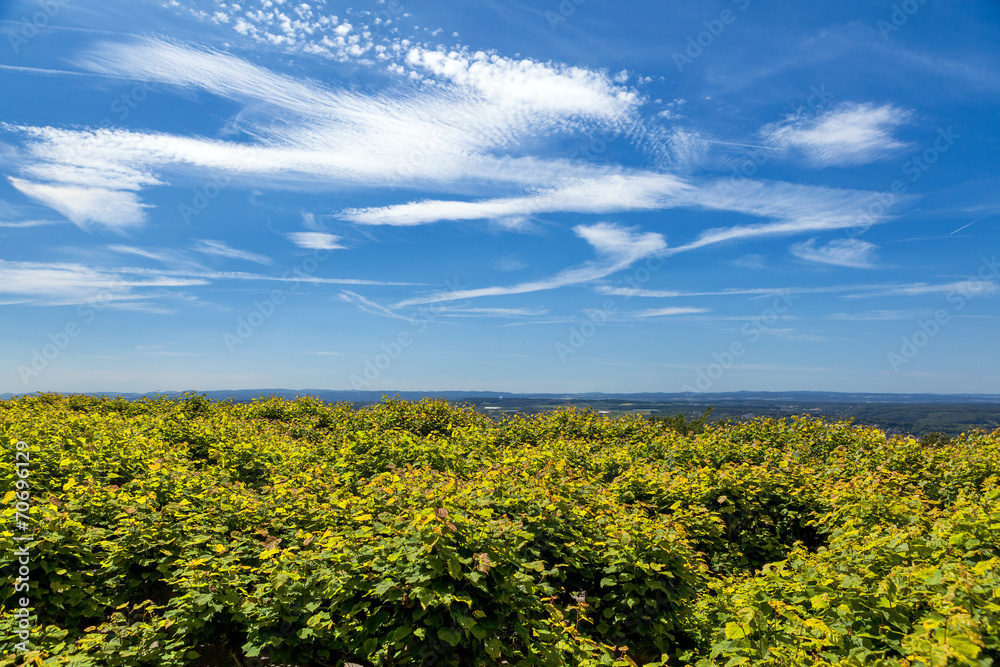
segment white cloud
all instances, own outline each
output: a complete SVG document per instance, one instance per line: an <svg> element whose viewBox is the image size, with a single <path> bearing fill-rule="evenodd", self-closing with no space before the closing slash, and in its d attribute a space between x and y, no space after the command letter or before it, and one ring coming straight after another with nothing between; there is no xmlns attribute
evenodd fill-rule
<svg viewBox="0 0 1000 667"><path fill-rule="evenodd" d="M501 318L520 317L535 317L547 314L548 310L540 307L528 308L492 308L482 307L478 308L470 307L457 307L441 306L435 309L435 314L452 317L497 317Z"/></svg>
<svg viewBox="0 0 1000 667"><path fill-rule="evenodd" d="M852 298L858 298L878 296L918 296L948 294L953 294L968 298L991 295L1000 293L1000 286L992 280L966 280L940 284L934 284L918 283L906 285L876 286L870 292L848 295Z"/></svg>
<svg viewBox="0 0 1000 667"><path fill-rule="evenodd" d="M338 285L397 286L419 286L423 283L344 278L326 278L304 274L301 270L293 270L285 272L282 276L275 276L244 272L157 270L130 268L115 269L130 274L144 275L185 276L193 278L209 280L268 281Z"/></svg>
<svg viewBox="0 0 1000 667"><path fill-rule="evenodd" d="M367 26L340 22L337 16L322 13L320 4L275 2L271 0L248 0L238 3L217 2L216 11L209 13L200 8L199 3L170 0L167 6L200 20L217 24L231 24L234 32L259 45L296 54L302 52L339 61L358 60L370 56L375 45ZM358 14L376 14L362 10Z"/></svg>
<svg viewBox="0 0 1000 667"><path fill-rule="evenodd" d="M907 145L891 136L894 130L908 121L912 113L890 104L878 106L871 104L844 103L816 117L803 115L791 116L783 121L766 126L762 130L763 136L770 145L802 156L808 164L815 167L844 166L864 164L878 160L893 151Z"/></svg>
<svg viewBox="0 0 1000 667"><path fill-rule="evenodd" d="M659 111L655 116L667 120L672 120L683 119L685 116L678 111L687 102L682 97L665 104L664 110Z"/></svg>
<svg viewBox="0 0 1000 667"><path fill-rule="evenodd" d="M903 320L914 321L921 318L932 317L934 313L934 309L917 309L888 310L886 309L866 311L855 313L834 313L826 316L825 319L836 321L890 321Z"/></svg>
<svg viewBox="0 0 1000 667"><path fill-rule="evenodd" d="M823 246L817 247L815 238L792 245L790 250L793 255L805 261L852 268L874 268L876 257L875 252L877 248L875 244L858 239L836 239Z"/></svg>
<svg viewBox="0 0 1000 667"><path fill-rule="evenodd" d="M600 285L594 290L603 295L634 297L667 298L715 296L747 296L751 298L763 298L784 294L826 294L847 293L844 298L861 298L885 296L922 296L954 293L969 298L1000 293L1000 285L991 280L967 280L938 284L917 283L903 284L865 284L806 287L791 286L767 288L733 288L717 291L692 291L658 290Z"/></svg>
<svg viewBox="0 0 1000 667"><path fill-rule="evenodd" d="M603 285L596 288L597 293L606 295L632 297L659 298L668 298L702 296L734 296L738 295L751 296L768 296L800 291L796 288L734 288L720 291L686 292L671 290L655 290L626 287L614 287ZM841 289L855 289L852 287L845 287Z"/></svg>
<svg viewBox="0 0 1000 667"><path fill-rule="evenodd" d="M194 250L203 254L249 261L266 265L272 263L271 258L259 254L237 249L230 246L224 242L216 240L200 239L195 242Z"/></svg>
<svg viewBox="0 0 1000 667"><path fill-rule="evenodd" d="M320 232L295 232L287 234L287 237L298 246L303 248L319 250L325 250L342 249L346 247L339 243L340 237L332 234Z"/></svg>
<svg viewBox="0 0 1000 667"><path fill-rule="evenodd" d="M681 292L666 290L652 290L636 288L618 287L614 287L602 285L597 287L596 291L601 294L608 295L632 297L670 297L685 296Z"/></svg>
<svg viewBox="0 0 1000 667"><path fill-rule="evenodd" d="M508 256L497 259L492 263L492 267L497 270L503 272L509 272L521 270L527 268L527 264L513 257Z"/></svg>
<svg viewBox="0 0 1000 667"><path fill-rule="evenodd" d="M413 286L415 283L343 278L324 278L290 271L281 276L272 276L252 273L143 268L139 267L97 267L74 263L18 262L0 260L0 294L18 295L26 298L23 302L39 305L64 305L91 302L118 308L134 308L139 301L171 297L178 298L182 295L167 288L205 286L217 281L251 281L308 283L320 285ZM157 259L164 259L158 255L127 246L112 246L112 249Z"/></svg>
<svg viewBox="0 0 1000 667"><path fill-rule="evenodd" d="M640 233L609 223L599 223L591 226L579 225L573 228L575 232L593 246L602 261L590 261L579 266L566 269L551 277L512 285L440 292L426 296L407 299L392 306L393 310L409 306L471 298L528 293L587 283L606 277L627 267L637 260L663 253L667 245L661 234L649 232Z"/></svg>
<svg viewBox="0 0 1000 667"><path fill-rule="evenodd" d="M141 248L120 244L108 245L109 250L117 253L137 256L151 259L176 268L185 268L189 270L201 271L205 268L197 262L190 259L185 253L173 249L155 248L157 249Z"/></svg>
<svg viewBox="0 0 1000 667"><path fill-rule="evenodd" d="M64 305L90 302L108 307L123 307L130 302L155 295L137 293L136 291L152 288L185 287L208 284L206 279L165 275L153 275L144 278L128 277L120 271L69 263L15 262L0 260L0 293L29 297L29 302L38 305Z"/></svg>
<svg viewBox="0 0 1000 667"><path fill-rule="evenodd" d="M637 103L638 95L615 84L603 73L581 68L526 60L516 60L482 52L433 51L414 46L407 54L406 60L408 64L473 90L484 98L500 105L520 107L529 110L563 115L576 114L617 121Z"/></svg>
<svg viewBox="0 0 1000 667"><path fill-rule="evenodd" d="M606 256L618 263L630 264L636 260L651 256L665 249L667 245L661 234L650 232L640 234L612 223L598 223L593 225L578 225L573 228L575 232L593 246L599 256Z"/></svg>
<svg viewBox="0 0 1000 667"><path fill-rule="evenodd" d="M733 211L777 221L768 223L707 230L690 243L672 249L672 253L683 252L726 241L771 235L788 234L860 226L857 210L866 208L877 197L873 193L773 182L760 182L748 180L711 182L698 186L671 175L641 172L609 174L600 179L588 179L526 196L470 201L428 200L403 204L363 209L348 209L340 213L341 218L361 224L411 226L445 220L503 219L553 212L605 213L632 210L653 210L680 207ZM871 216L867 224L876 224L889 218ZM910 196L900 195L898 201L900 207L911 200Z"/></svg>
<svg viewBox="0 0 1000 667"><path fill-rule="evenodd" d="M606 213L620 211L664 208L671 205L671 199L692 188L680 179L669 175L636 173L638 174L610 174L600 179L587 179L527 196L482 200L469 202L461 201L429 200L389 206L363 209L348 209L339 214L344 219L362 224L408 226L448 220L506 219L552 212Z"/></svg>
<svg viewBox="0 0 1000 667"><path fill-rule="evenodd" d="M142 224L145 220L144 207L134 192L92 187L84 187L36 183L8 176L9 182L17 189L27 196L55 210L80 227L85 228L91 223L99 223L118 230L129 228Z"/></svg>
<svg viewBox="0 0 1000 667"><path fill-rule="evenodd" d="M27 228L39 226L44 226L58 224L66 224L59 221L49 220L31 220L9 221L0 220L0 227L9 228Z"/></svg>
<svg viewBox="0 0 1000 667"><path fill-rule="evenodd" d="M412 51L422 67L439 73L439 86L403 83L381 87L377 93L363 94L281 75L226 54L153 39L123 43L103 43L77 61L80 66L104 75L122 76L207 92L254 107L240 128L257 139L251 144L124 130L84 130L2 125L2 130L26 137L17 164L22 176L53 188L90 188L90 196L72 211L76 220L93 220L124 227L144 218L137 192L148 186L167 184L174 175L208 178L223 174L275 184L397 186L451 189L461 184L495 192L497 184L516 191L552 191L550 207L569 200L586 181L614 175L605 167L505 154L529 138L594 127L593 122L626 123L621 113L635 103L635 95L609 81L603 73L552 64L473 55ZM105 199L104 192L122 204L116 217L95 205L94 199ZM68 198L48 189L45 203Z"/></svg>
<svg viewBox="0 0 1000 667"><path fill-rule="evenodd" d="M678 198L681 204L709 209L733 211L772 220L768 222L705 230L694 240L684 245L672 247L670 254L685 252L719 243L764 236L783 235L814 231L854 228L885 222L889 219L888 215L860 217L858 211L867 209L879 196L874 193L777 182L764 182L741 179L721 181L693 192L685 198ZM901 207L915 199L913 195L897 195L896 206Z"/></svg>
<svg viewBox="0 0 1000 667"><path fill-rule="evenodd" d="M359 309L365 312L395 319L401 319L408 322L412 322L412 319L396 312L391 308L381 305L373 300L358 294L352 291L344 290L339 296L340 300L351 303L355 303Z"/></svg>
<svg viewBox="0 0 1000 667"><path fill-rule="evenodd" d="M342 217L360 224L414 225L443 220L488 220L512 230L524 229L532 216L561 211L595 214L680 207L735 211L768 220L761 224L708 230L696 239L671 251L682 252L729 240L848 227L859 223L854 212L872 198L872 193L749 181L695 185L674 175L523 155L524 142L607 123L618 123L628 137L634 95L600 73L548 63L524 62L465 52L442 52L406 47L416 66L438 79L436 85L398 83L367 95L280 75L229 55L158 40L145 40L124 44L103 44L79 62L91 70L204 90L253 107L242 128L256 139L252 144L122 130L75 130L3 126L27 137L20 168L25 176L50 180L49 188L86 187L93 193L106 192L122 204L106 211L90 196L91 205L72 212L77 220L97 220L122 227L144 219L138 192L142 188L166 183L177 175L207 179L224 173L247 184L260 182L272 187L390 186L474 194L506 192L508 196L466 201L439 199L342 211ZM672 138L696 152L706 142L675 132ZM644 133L641 144L655 151L664 138ZM51 193L46 203L69 205ZM504 76L525 85L510 87ZM553 98L547 90L567 92Z"/></svg>
<svg viewBox="0 0 1000 667"><path fill-rule="evenodd" d="M667 316L672 316L688 314L694 314L710 312L710 309L697 307L667 307L665 308L648 309L629 313L629 317L642 318L647 318Z"/></svg>
<svg viewBox="0 0 1000 667"><path fill-rule="evenodd" d="M766 267L765 257L759 254L749 254L731 261L730 264L741 268L758 269L762 269Z"/></svg>

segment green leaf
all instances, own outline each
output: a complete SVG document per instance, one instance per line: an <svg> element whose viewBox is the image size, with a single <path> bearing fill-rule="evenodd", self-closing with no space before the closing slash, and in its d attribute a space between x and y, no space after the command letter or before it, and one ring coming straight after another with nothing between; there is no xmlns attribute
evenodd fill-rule
<svg viewBox="0 0 1000 667"><path fill-rule="evenodd" d="M388 639L390 643L397 643L411 635L411 628L406 626L402 626L397 628L389 635Z"/></svg>
<svg viewBox="0 0 1000 667"><path fill-rule="evenodd" d="M439 638L454 647L460 643L462 636L459 631L449 628L440 628L437 633Z"/></svg>
<svg viewBox="0 0 1000 667"><path fill-rule="evenodd" d="M743 627L739 624L734 622L730 622L725 625L725 637L730 640L737 639L741 639L746 638L747 634Z"/></svg>
<svg viewBox="0 0 1000 667"><path fill-rule="evenodd" d="M981 647L974 642L969 636L949 633L948 638L948 645L952 651L965 658L971 661L977 658L981 651Z"/></svg>

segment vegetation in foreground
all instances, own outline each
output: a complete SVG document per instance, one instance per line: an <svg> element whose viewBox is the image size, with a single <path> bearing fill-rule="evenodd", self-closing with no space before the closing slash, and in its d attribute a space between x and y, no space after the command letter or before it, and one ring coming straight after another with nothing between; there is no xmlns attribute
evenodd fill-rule
<svg viewBox="0 0 1000 667"><path fill-rule="evenodd" d="M888 439L878 430L806 418L708 426L685 435L666 423L568 410L500 422L438 401L390 401L361 410L309 400L267 400L241 405L212 402L198 395L136 402L78 396L41 395L0 402L0 491L5 495L0 549L6 556L15 550L16 442L28 442L30 506L30 578L34 652L16 654L13 574L0 593L0 665L196 665L200 664L383 665L792 665L899 666L991 665L1000 655L1000 431L921 443L911 438Z"/></svg>

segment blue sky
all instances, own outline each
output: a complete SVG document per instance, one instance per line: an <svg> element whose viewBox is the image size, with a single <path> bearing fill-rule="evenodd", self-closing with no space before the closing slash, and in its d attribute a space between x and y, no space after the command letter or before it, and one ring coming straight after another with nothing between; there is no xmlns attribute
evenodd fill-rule
<svg viewBox="0 0 1000 667"><path fill-rule="evenodd" d="M998 241L1000 237L1000 5L994 2L760 2L756 0L663 3L574 0L527 2L182 0L126 2L0 2L0 392L287 388L581 392L796 390L951 393L1000 391Z"/></svg>

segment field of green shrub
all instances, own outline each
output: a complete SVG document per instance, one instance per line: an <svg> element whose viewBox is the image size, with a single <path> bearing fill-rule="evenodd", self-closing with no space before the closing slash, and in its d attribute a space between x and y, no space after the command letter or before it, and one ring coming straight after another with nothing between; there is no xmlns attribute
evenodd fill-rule
<svg viewBox="0 0 1000 667"><path fill-rule="evenodd" d="M0 592L0 666L15 665L464 665L694 665L988 666L1000 655L1000 433L976 433L926 444L869 429L805 418L710 426L694 436L638 417L614 419L579 410L499 421L439 401L387 402L359 410L309 399L220 404L192 394L176 399L125 400L44 394L0 402L3 588ZM30 551L31 653L18 651L14 549ZM29 495L31 525L24 533L16 527L16 504ZM17 442L31 454L26 480L16 473Z"/></svg>

